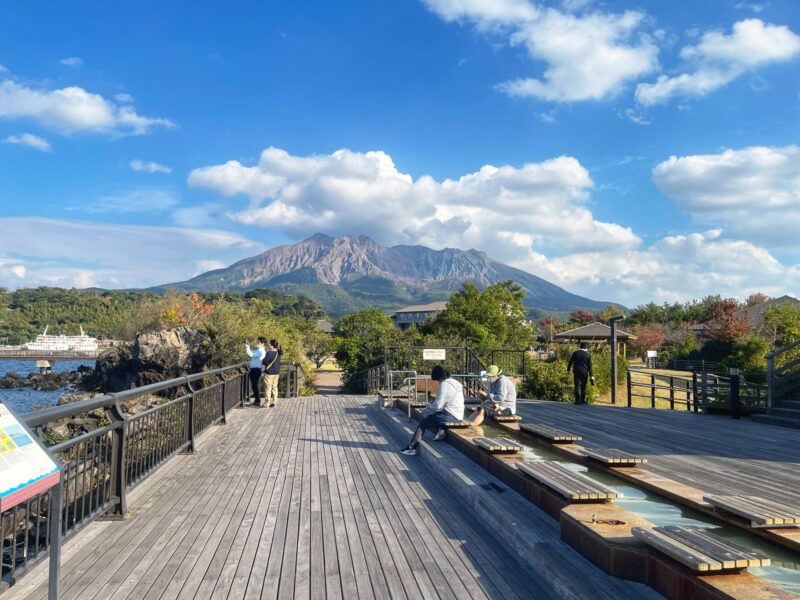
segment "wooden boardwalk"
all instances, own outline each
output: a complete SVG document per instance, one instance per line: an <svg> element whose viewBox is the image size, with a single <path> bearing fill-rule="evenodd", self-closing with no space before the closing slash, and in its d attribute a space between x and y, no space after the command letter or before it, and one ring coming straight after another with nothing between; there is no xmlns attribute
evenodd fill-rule
<svg viewBox="0 0 800 600"><path fill-rule="evenodd" d="M622 408L603 406L577 406L570 404L531 401L518 403L518 411L527 423L540 422L584 436L581 445L588 447L612 447L647 458L647 464L637 465L642 469L699 489L709 494L758 496L780 502L800 506L800 432L796 430L751 422L745 419L736 421L728 417L664 410Z"/></svg>
<svg viewBox="0 0 800 600"><path fill-rule="evenodd" d="M557 597L543 577L510 552L485 526L473 519L456 492L439 482L419 459L399 455L371 414L374 398L331 396L284 401L275 409L245 409L233 411L226 425L216 426L200 438L196 454L176 456L129 494L130 519L123 522L93 522L65 543L62 564L62 598L73 598L333 598L494 598L545 599ZM46 565L38 565L3 596L15 599L42 599L46 597ZM595 598L621 598L619 580L597 585ZM599 571L581 558L587 570L579 573L564 564L564 576L604 580ZM540 533L562 552L573 552L560 539L554 522Z"/></svg>

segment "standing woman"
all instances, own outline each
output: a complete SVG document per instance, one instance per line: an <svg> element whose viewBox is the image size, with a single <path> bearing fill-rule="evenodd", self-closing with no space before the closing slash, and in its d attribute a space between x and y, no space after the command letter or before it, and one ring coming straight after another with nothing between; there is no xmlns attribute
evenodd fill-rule
<svg viewBox="0 0 800 600"><path fill-rule="evenodd" d="M259 383L262 372L262 361L266 354L265 346L266 344L266 338L259 336L256 350L251 350L249 342L246 342L245 347L247 356L251 358L249 365L250 369L249 374L250 386L254 396L254 406L261 407L261 401L259 387Z"/></svg>
<svg viewBox="0 0 800 600"><path fill-rule="evenodd" d="M276 406L278 397L278 383L281 366L281 357L283 352L281 346L277 340L271 339L269 342L269 348L263 360L266 385L266 399L265 403L269 406Z"/></svg>

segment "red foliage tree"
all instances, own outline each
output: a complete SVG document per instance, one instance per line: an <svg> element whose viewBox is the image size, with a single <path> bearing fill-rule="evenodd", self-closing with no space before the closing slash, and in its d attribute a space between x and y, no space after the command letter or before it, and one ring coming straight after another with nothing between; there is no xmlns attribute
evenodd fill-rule
<svg viewBox="0 0 800 600"><path fill-rule="evenodd" d="M726 299L714 302L711 308L711 318L707 324L707 330L714 339L724 342L734 342L750 332L750 328L746 322L737 315L739 308L738 301L731 299Z"/></svg>
<svg viewBox="0 0 800 600"><path fill-rule="evenodd" d="M660 324L653 324L649 325L643 325L633 330L638 339L631 341L632 346L636 349L640 356L644 359L648 350L659 350L666 340L666 335L664 326Z"/></svg>
<svg viewBox="0 0 800 600"><path fill-rule="evenodd" d="M595 322L594 314L587 310L579 309L571 312L570 315L570 321L576 323L580 325L585 325Z"/></svg>

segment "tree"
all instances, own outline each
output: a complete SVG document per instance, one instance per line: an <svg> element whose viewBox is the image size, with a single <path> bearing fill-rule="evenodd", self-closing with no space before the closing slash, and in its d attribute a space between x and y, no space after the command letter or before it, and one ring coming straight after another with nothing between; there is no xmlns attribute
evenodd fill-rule
<svg viewBox="0 0 800 600"><path fill-rule="evenodd" d="M637 339L631 341L631 344L637 351L642 358L646 357L647 350L659 350L666 340L664 326L659 324L637 326L634 330Z"/></svg>
<svg viewBox="0 0 800 600"><path fill-rule="evenodd" d="M770 307L764 311L764 327L771 335L774 346L784 346L800 339L800 305L793 302L786 302L786 303L775 305Z"/></svg>
<svg viewBox="0 0 800 600"><path fill-rule="evenodd" d="M758 304L761 304L770 300L770 297L763 293L758 292L749 295L745 301L745 306L749 308Z"/></svg>
<svg viewBox="0 0 800 600"><path fill-rule="evenodd" d="M578 325L585 325L593 323L595 319L594 315L590 311L582 309L573 310L570 314L570 322L574 323Z"/></svg>
<svg viewBox="0 0 800 600"><path fill-rule="evenodd" d="M760 372L765 370L766 366L766 356L769 351L770 346L767 340L759 336L750 334L752 335L745 335L735 342L729 362L734 366L746 372Z"/></svg>
<svg viewBox="0 0 800 600"><path fill-rule="evenodd" d="M335 341L330 334L318 330L314 321L310 322L313 328L309 331L307 330L304 336L304 342L305 353L308 359L314 362L315 366L319 369L327 359L333 357L336 351L336 345Z"/></svg>
<svg viewBox="0 0 800 600"><path fill-rule="evenodd" d="M743 336L749 333L750 328L746 322L736 314L739 309L739 305L737 301L733 299L717 300L711 307L711 317L707 324L707 330L714 340L726 343L733 343Z"/></svg>
<svg viewBox="0 0 800 600"><path fill-rule="evenodd" d="M379 309L370 309L357 312L340 320L337 326L343 337L338 340L335 355L337 361L341 368L350 376L359 371L372 366L383 360L384 348L394 344L400 334L391 318L381 313Z"/></svg>
<svg viewBox="0 0 800 600"><path fill-rule="evenodd" d="M552 342L557 328L559 324L559 319L553 315L546 315L539 320L540 329L544 337L548 342Z"/></svg>
<svg viewBox="0 0 800 600"><path fill-rule="evenodd" d="M533 329L526 320L527 310L522 303L525 294L519 285L509 280L497 283L481 291L474 284L465 283L460 290L451 296L447 308L434 319L425 329L440 339L454 344L469 346L480 355L487 355L490 350L501 348L528 348L534 339Z"/></svg>
<svg viewBox="0 0 800 600"><path fill-rule="evenodd" d="M596 320L602 323L607 323L612 317L624 315L624 311L620 308L613 304L611 304L606 307L597 313Z"/></svg>

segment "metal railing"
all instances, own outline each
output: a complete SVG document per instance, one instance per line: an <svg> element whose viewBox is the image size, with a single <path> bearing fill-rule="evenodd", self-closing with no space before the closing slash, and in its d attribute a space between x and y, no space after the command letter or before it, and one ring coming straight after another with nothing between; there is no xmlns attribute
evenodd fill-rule
<svg viewBox="0 0 800 600"><path fill-rule="evenodd" d="M280 375L278 382L278 393L281 398L295 398L299 397L303 379L304 373L301 363L291 362L283 362L281 366Z"/></svg>
<svg viewBox="0 0 800 600"><path fill-rule="evenodd" d="M67 537L98 517L125 518L128 512L127 493L178 452L194 452L196 437L216 423L224 423L228 412L243 403L248 394L247 365L241 364L196 374L26 414L24 420L50 448L51 453L61 464L63 485L62 534ZM52 490L38 495L0 515L0 537L2 541L2 581L5 586L12 585L17 576L46 555L51 543L47 526ZM90 430L62 441L49 425L69 430L70 419L77 428ZM134 414L128 410L144 400L149 406L146 410Z"/></svg>
<svg viewBox="0 0 800 600"><path fill-rule="evenodd" d="M527 350L495 349L490 352L490 364L496 365L502 370L505 375L513 377L521 377L524 383L527 369Z"/></svg>
<svg viewBox="0 0 800 600"><path fill-rule="evenodd" d="M666 360L658 360L657 363L659 368L670 370L697 372L719 372L724 371L724 367L722 363L703 360L683 359L670 359Z"/></svg>
<svg viewBox="0 0 800 600"><path fill-rule="evenodd" d="M747 380L747 373L728 377L707 373L698 374L699 384L700 403L704 412L728 412L732 411L731 394L731 379L737 376L739 380L739 410L743 414L750 414L764 412L768 407L769 385ZM763 373L755 373L755 377L763 377Z"/></svg>

